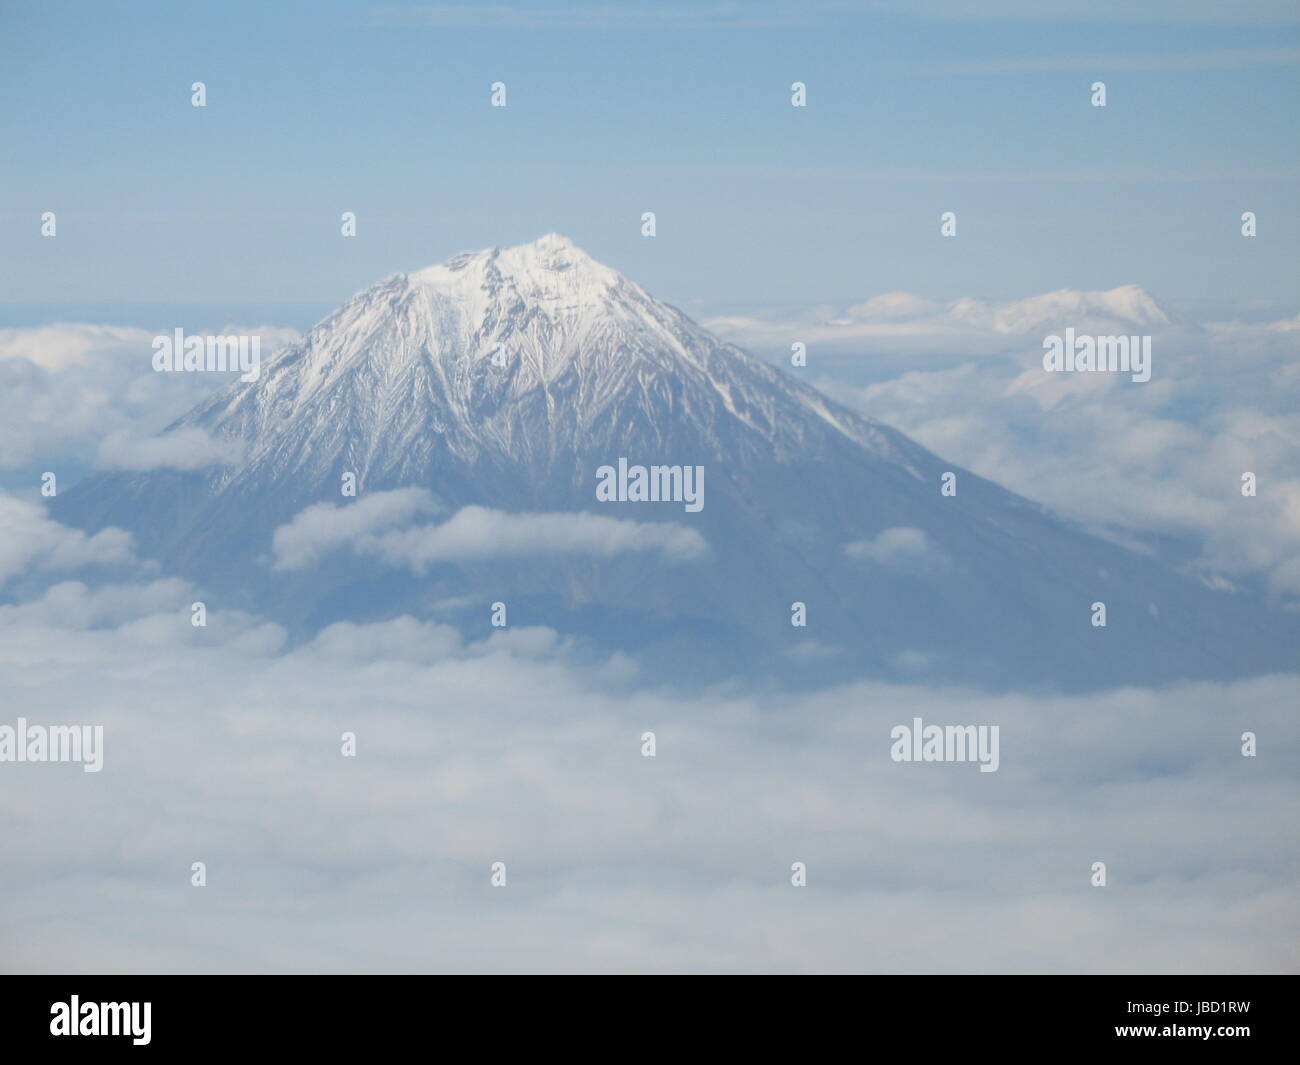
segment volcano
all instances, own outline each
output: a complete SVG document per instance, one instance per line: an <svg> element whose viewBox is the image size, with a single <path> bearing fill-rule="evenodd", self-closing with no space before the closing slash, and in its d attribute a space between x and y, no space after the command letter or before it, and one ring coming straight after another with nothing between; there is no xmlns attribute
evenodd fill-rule
<svg viewBox="0 0 1300 1065"><path fill-rule="evenodd" d="M265 359L256 381L235 381L165 430L210 433L234 461L202 470L96 474L53 501L56 518L91 531L111 524L134 532L142 553L199 585L212 603L256 610L304 636L333 621L443 616L487 635L492 603L508 604L510 626L548 626L584 645L628 651L671 677L699 679L762 675L813 682L861 676L1076 690L1295 669L1300 620L1243 591L1217 587L1157 552L1098 537L827 398L795 377L727 343L561 237L550 234L531 244L459 255L440 265L388 277L353 298L294 344ZM692 509L673 499L597 498L598 471L633 466L700 471L703 503ZM317 526L332 530L309 559L285 564L284 543Z"/></svg>

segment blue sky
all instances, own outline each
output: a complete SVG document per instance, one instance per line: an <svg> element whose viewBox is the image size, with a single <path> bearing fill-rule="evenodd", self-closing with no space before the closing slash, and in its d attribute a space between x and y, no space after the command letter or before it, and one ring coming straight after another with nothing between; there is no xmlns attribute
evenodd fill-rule
<svg viewBox="0 0 1300 1065"><path fill-rule="evenodd" d="M1 65L0 274L4 324L31 324L79 310L99 321L141 318L137 305L216 306L298 326L384 275L440 261L457 250L523 242L555 229L663 297L701 315L734 306L852 302L899 288L933 298L1022 296L1063 287L1095 289L1138 283L1167 303L1294 307L1300 34L1295 4L1110 4L947 3L941 1L867 4L126 4L4 4L0 16L7 60ZM1243 209L1259 214L1260 236L1248 242L1237 231ZM937 222L942 210L958 212L958 238L941 240ZM58 212L58 238L39 237L39 215ZM507 83L509 107L489 107L489 84ZM357 212L359 237L339 236L339 214ZM1108 107L1088 105L1093 80L1107 82ZM789 85L807 83L809 107L791 108ZM640 237L639 216L655 210L659 236ZM207 83L208 107L190 107L192 81ZM950 17L978 7L992 17Z"/></svg>

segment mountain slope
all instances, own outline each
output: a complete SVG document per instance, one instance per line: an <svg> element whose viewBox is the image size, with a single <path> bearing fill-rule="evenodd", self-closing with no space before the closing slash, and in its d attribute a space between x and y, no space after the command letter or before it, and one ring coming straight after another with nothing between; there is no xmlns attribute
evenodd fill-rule
<svg viewBox="0 0 1300 1065"><path fill-rule="evenodd" d="M724 342L554 234L529 245L458 256L443 265L386 279L359 295L263 366L259 381L231 386L178 421L170 430L197 427L230 441L242 462L195 473L114 474L92 478L56 500L56 516L87 529L112 524L131 529L165 567L305 631L334 619L430 613L438 602L466 600L465 624L486 627L489 602L510 601L512 624L546 624L615 646L641 647L670 673L720 675L740 669L829 677L871 673L1074 688L1294 668L1298 620L1240 596L1214 591L1147 556L1089 536L1022 498L938 458L901 434L835 404L810 387ZM523 512L588 512L640 522L672 521L698 530L711 549L692 563L651 557L515 557L449 561L417 574L348 552L306 572L279 572L270 567L273 532L313 503L335 502L343 473L355 473L361 498L413 485L430 490L448 513L469 505ZM696 514L679 503L597 502L597 470L624 457L631 463L704 466L705 506ZM794 601L807 604L807 628L789 624ZM1105 629L1089 622L1094 601L1108 605ZM941 476L956 473L957 495L940 495Z"/></svg>

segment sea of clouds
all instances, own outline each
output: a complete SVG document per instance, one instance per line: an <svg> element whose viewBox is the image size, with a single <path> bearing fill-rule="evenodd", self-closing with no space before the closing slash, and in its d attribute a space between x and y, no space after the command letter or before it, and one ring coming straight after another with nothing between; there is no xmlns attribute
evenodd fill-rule
<svg viewBox="0 0 1300 1065"><path fill-rule="evenodd" d="M148 368L150 332L113 327L55 326L0 334L0 633L0 721L104 726L104 770L90 775L69 764L0 764L0 967L7 971L500 971L1281 972L1295 969L1300 758L1295 675L1073 697L861 683L800 695L733 685L685 691L547 628L505 628L468 631L413 617L332 626L292 647L279 625L221 607L219 590L194 588L139 557L127 533L72 531L47 517L31 471L199 465L223 456L208 440L158 447L158 431L221 382L208 375L155 375ZM1297 383L1284 322L1219 328L1148 322L1194 339L1157 346L1152 384L1032 377L1034 316L979 315L965 308L970 337L990 340L987 355L944 365L936 347L915 366L865 385L819 372L823 386L976 471L1092 522L1193 536L1204 559L1289 596L1300 586L1300 506L1296 502ZM415 539L387 540L387 510L357 537L322 512L283 528L275 559L289 567L343 535L414 566L488 540L516 554L556 530L523 528L497 512L434 518L418 494L382 502L430 521ZM890 729L918 717L932 723L1000 726L1001 768L892 762ZM1260 475L1256 512L1224 518L1242 468ZM875 308L911 321L948 312L895 299ZM899 537L854 549L912 556L924 547ZM191 626L191 602L208 602L207 627ZM791 863L807 863L808 887L791 886ZM1242 732L1257 733L1258 757L1241 756ZM490 886L490 865L506 862L507 886ZM207 887L190 886L194 861L207 863ZM356 733L357 757L340 754L343 732ZM1107 863L1107 887L1091 886L1096 861ZM643 733L655 732L657 756L642 757ZM1131 295L1123 314L1146 313Z"/></svg>

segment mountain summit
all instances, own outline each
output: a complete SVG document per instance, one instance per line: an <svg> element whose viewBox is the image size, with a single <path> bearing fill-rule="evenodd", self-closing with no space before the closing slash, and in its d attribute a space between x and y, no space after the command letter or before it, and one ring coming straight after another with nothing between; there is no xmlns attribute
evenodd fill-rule
<svg viewBox="0 0 1300 1065"><path fill-rule="evenodd" d="M458 255L444 264L388 278L361 293L269 363L256 387L233 390L206 403L178 422L232 436L250 447L251 461L273 454L278 467L293 456L314 470L324 461L345 463L364 480L400 481L404 471L442 456L466 463L498 462L535 478L592 446L660 448L666 433L688 437L697 461L722 458L718 432L761 437L773 450L793 459L806 434L809 419L879 447L885 440L862 419L839 420L821 395L716 338L675 309L650 297L642 288L553 234L523 246ZM796 418L777 416L782 402L800 413ZM547 502L532 491L531 502Z"/></svg>
<svg viewBox="0 0 1300 1065"><path fill-rule="evenodd" d="M258 381L232 384L169 427L168 432L199 429L227 442L238 463L197 471L97 475L54 501L58 518L90 530L113 524L131 530L165 568L307 633L332 620L452 613L461 625L486 631L492 602L510 604L510 625L542 625L650 656L678 675L727 675L739 669L823 678L866 674L1074 688L1206 676L1230 676L1292 666L1298 619L1269 611L1248 596L1213 590L1150 555L1091 536L1031 503L934 455L896 431L838 405L805 383L725 342L556 234L529 244L459 255L440 265L389 277L361 293L264 364ZM698 470L704 504L692 512L678 500L638 501L636 491L600 498L597 483L638 468L657 468L662 481ZM290 569L275 566L276 534L310 509L311 521L338 529L337 557ZM388 500L402 502L402 545L421 544L420 565L368 526ZM638 553L659 532L704 550ZM347 474L356 481L356 499L340 495ZM1106 603L1106 626L1093 625L1097 602ZM413 489L428 506L410 508Z"/></svg>

